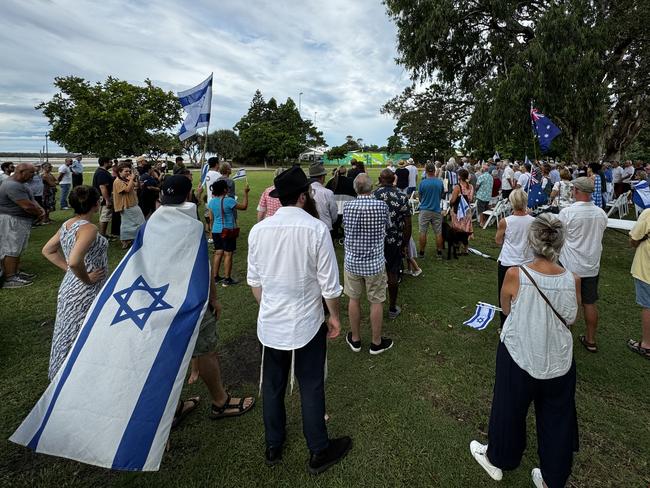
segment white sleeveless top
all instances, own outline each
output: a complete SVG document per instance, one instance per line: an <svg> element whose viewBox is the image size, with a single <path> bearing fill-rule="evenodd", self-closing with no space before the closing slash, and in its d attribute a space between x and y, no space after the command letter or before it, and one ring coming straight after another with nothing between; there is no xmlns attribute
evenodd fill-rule
<svg viewBox="0 0 650 488"><path fill-rule="evenodd" d="M570 368L572 361L573 344L571 331L557 317L525 274L519 270L519 291L511 306L511 311L504 324L500 337L515 363L535 379L550 379L565 375ZM578 311L574 276L569 270L559 275L548 275L537 272L525 266L529 273L560 315L570 324L574 322Z"/></svg>
<svg viewBox="0 0 650 488"><path fill-rule="evenodd" d="M506 218L506 229L502 248L498 260L503 266L516 266L533 261L534 257L532 250L528 243L528 233L530 226L535 219L530 215L521 216L511 215Z"/></svg>

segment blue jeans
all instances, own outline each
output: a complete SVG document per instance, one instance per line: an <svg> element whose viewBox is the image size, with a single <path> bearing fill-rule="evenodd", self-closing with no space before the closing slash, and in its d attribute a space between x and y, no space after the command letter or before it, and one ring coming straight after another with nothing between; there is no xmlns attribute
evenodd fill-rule
<svg viewBox="0 0 650 488"><path fill-rule="evenodd" d="M60 205L61 209L69 207L68 202L68 196L70 191L71 185L72 184L60 184L61 192L60 201Z"/></svg>
<svg viewBox="0 0 650 488"><path fill-rule="evenodd" d="M323 324L312 340L300 349L295 350L295 374L300 388L303 426L303 432L309 449L313 454L328 447L329 442L325 419L324 369L326 357L326 343L327 325ZM279 447L283 445L286 437L286 423L285 394L291 367L292 352L265 347L264 352L263 381L263 412L266 443L267 447Z"/></svg>

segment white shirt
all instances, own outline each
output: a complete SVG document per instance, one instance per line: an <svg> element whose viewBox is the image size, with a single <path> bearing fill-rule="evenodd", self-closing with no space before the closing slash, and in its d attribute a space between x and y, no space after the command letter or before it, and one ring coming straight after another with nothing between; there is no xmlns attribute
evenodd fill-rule
<svg viewBox="0 0 650 488"><path fill-rule="evenodd" d="M517 187L522 189L526 192L528 190L527 186L530 179L530 173L523 173L518 177L517 182Z"/></svg>
<svg viewBox="0 0 650 488"><path fill-rule="evenodd" d="M328 230L332 230L332 225L338 217L338 207L332 191L326 188L319 182L316 181L311 183L311 187L314 192L314 198L319 216L320 220L327 225Z"/></svg>
<svg viewBox="0 0 650 488"><path fill-rule="evenodd" d="M509 166L506 166L504 170L503 169L502 180L502 190L513 190L510 180L515 178L514 177L514 173L513 169Z"/></svg>
<svg viewBox="0 0 650 488"><path fill-rule="evenodd" d="M635 172L635 168L631 165L623 169L623 179L625 180L629 179L633 177Z"/></svg>
<svg viewBox="0 0 650 488"><path fill-rule="evenodd" d="M417 183L417 172L418 174L417 167L412 164L406 165L406 169L408 169L409 173L408 187L416 187Z"/></svg>
<svg viewBox="0 0 650 488"><path fill-rule="evenodd" d="M69 167L65 164L64 164L60 166L59 165L58 172L59 174L63 174L64 175L62 179L61 179L59 183L63 185L68 184L72 185L72 173Z"/></svg>
<svg viewBox="0 0 650 488"><path fill-rule="evenodd" d="M504 324L500 338L516 364L534 378L542 380L555 378L566 374L572 365L573 341L570 329L564 325L546 303L524 272L519 270L519 290L511 305L511 311ZM525 267L560 315L570 324L574 322L577 315L577 300L574 275L567 271L559 275L546 275Z"/></svg>
<svg viewBox="0 0 650 488"><path fill-rule="evenodd" d="M215 170L209 169L206 174L204 182L205 190L208 197L208 202L212 195L210 188L210 185L217 181L221 176L220 172Z"/></svg>
<svg viewBox="0 0 650 488"><path fill-rule="evenodd" d="M262 292L257 324L257 331L260 342L265 346L281 350L294 350L303 347L315 336L324 321L324 313L321 297L332 299L339 297L342 290L339 280L339 272L332 240L325 224L298 207L287 206L281 208L271 217L265 219L253 226L248 237L248 259L247 282L251 287L262 287Z"/></svg>
<svg viewBox="0 0 650 488"><path fill-rule="evenodd" d="M532 250L528 242L528 233L531 225L535 218L530 215L521 216L511 215L506 218L506 229L502 248L498 260L503 266L518 266L533 261L534 255Z"/></svg>
<svg viewBox="0 0 650 488"><path fill-rule="evenodd" d="M612 169L612 179L613 183L621 183L623 179L624 173L624 171L622 167L618 166L618 167Z"/></svg>
<svg viewBox="0 0 650 488"><path fill-rule="evenodd" d="M566 229L565 241L560 254L560 261L565 268L581 277L593 277L599 275L600 260L602 249L602 238L608 222L606 213L591 202L575 202L570 206L561 210L558 217L564 224Z"/></svg>

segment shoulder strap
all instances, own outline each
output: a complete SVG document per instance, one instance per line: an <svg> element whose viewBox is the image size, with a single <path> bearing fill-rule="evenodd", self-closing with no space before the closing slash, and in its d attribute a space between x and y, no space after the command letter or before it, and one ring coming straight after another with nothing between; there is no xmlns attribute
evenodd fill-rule
<svg viewBox="0 0 650 488"><path fill-rule="evenodd" d="M222 227L225 227L225 222L224 203L225 195L221 197L221 200L220 205L221 211Z"/></svg>
<svg viewBox="0 0 650 488"><path fill-rule="evenodd" d="M567 322L556 310L553 306L550 301L547 297L542 291L537 284L530 274L525 268L524 266L518 266L524 273L537 290L541 296L557 317L566 327L570 327Z"/></svg>

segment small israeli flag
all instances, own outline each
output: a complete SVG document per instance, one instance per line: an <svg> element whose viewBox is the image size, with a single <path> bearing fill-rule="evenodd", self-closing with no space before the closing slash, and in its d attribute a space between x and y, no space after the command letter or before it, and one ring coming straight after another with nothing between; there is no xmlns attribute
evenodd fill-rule
<svg viewBox="0 0 650 488"><path fill-rule="evenodd" d="M196 205L187 203L182 205L160 207L140 229L132 246L105 284L92 305L66 359L45 392L10 440L39 452L116 470L143 471L158 471L198 332L198 326L207 306L210 278L208 251L202 223L196 219ZM183 236L183 239L169 239L170 235Z"/></svg>
<svg viewBox="0 0 650 488"><path fill-rule="evenodd" d="M479 302L476 309L475 314L468 320L462 323L477 330L484 330L494 317L496 312L501 309L500 308L487 304Z"/></svg>
<svg viewBox="0 0 650 488"><path fill-rule="evenodd" d="M498 151L495 151L495 154L493 156L493 160L496 161L500 161L500 159L501 159L499 154Z"/></svg>
<svg viewBox="0 0 650 488"><path fill-rule="evenodd" d="M178 93L179 101L187 115L179 132L179 139L182 141L194 135L199 128L208 127L209 123L211 110L212 88L213 75L211 74L207 79L195 87Z"/></svg>
<svg viewBox="0 0 650 488"><path fill-rule="evenodd" d="M650 186L646 180L642 180L633 184L633 192L632 199L635 205L642 209L650 208Z"/></svg>
<svg viewBox="0 0 650 488"><path fill-rule="evenodd" d="M244 169L239 169L235 175L231 178L234 180L242 179L247 177L246 170Z"/></svg>
<svg viewBox="0 0 650 488"><path fill-rule="evenodd" d="M460 195L459 199L460 198L457 211L456 214L458 220L464 219L468 213L470 207L467 201L463 195Z"/></svg>
<svg viewBox="0 0 650 488"><path fill-rule="evenodd" d="M200 184L203 185L204 185L205 181L208 171L208 166L207 161L202 167L200 177Z"/></svg>
<svg viewBox="0 0 650 488"><path fill-rule="evenodd" d="M524 164L528 164L532 166L532 164L527 155L525 155L525 159Z"/></svg>

